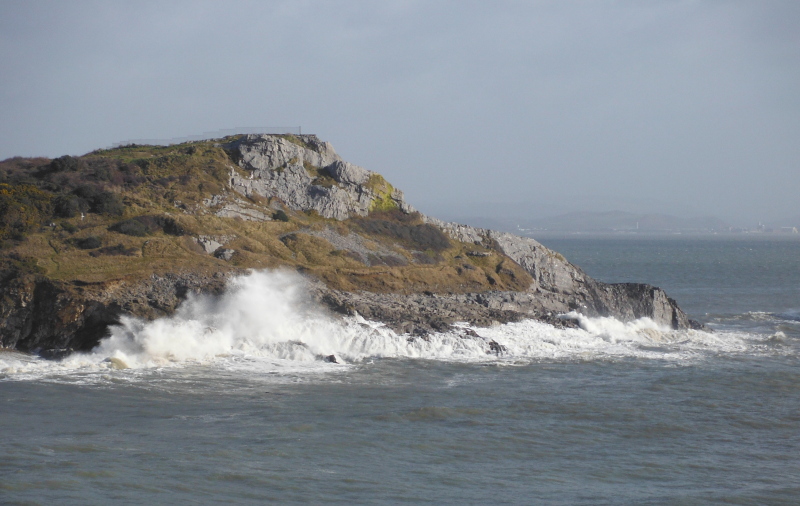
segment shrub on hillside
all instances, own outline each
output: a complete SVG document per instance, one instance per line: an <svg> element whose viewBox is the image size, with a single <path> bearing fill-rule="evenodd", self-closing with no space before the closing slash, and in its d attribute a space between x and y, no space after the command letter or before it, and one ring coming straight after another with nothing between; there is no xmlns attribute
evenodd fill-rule
<svg viewBox="0 0 800 506"><path fill-rule="evenodd" d="M106 255L111 256L117 255L134 256L139 250L136 248L126 248L121 244L114 246L109 246L98 249L89 253L89 255L93 257L97 257Z"/></svg>
<svg viewBox="0 0 800 506"><path fill-rule="evenodd" d="M53 202L53 212L54 216L64 218L71 218L76 216L81 213L89 210L89 203L84 199L75 195L58 195Z"/></svg>
<svg viewBox="0 0 800 506"><path fill-rule="evenodd" d="M102 191L92 204L91 210L96 213L119 216L124 213L124 205L118 195L108 192Z"/></svg>
<svg viewBox="0 0 800 506"><path fill-rule="evenodd" d="M68 222L65 221L61 223L61 228L69 233L74 233L78 231L79 229L78 227Z"/></svg>
<svg viewBox="0 0 800 506"><path fill-rule="evenodd" d="M73 194L85 200L89 205L89 210L95 213L121 216L124 211L124 205L117 194L104 190L95 185L81 185L73 191Z"/></svg>
<svg viewBox="0 0 800 506"><path fill-rule="evenodd" d="M159 216L139 216L131 219L121 221L109 227L109 230L127 235L141 237L162 231L170 235L178 236L187 234L187 231L171 217Z"/></svg>
<svg viewBox="0 0 800 506"><path fill-rule="evenodd" d="M65 155L52 160L49 165L50 172L60 172L69 171L73 172L77 171L81 168L82 164L81 160L68 155Z"/></svg>
<svg viewBox="0 0 800 506"><path fill-rule="evenodd" d="M0 184L0 239L9 238L20 240L24 238L26 233L39 226L51 213L51 194L44 192L32 185L18 185Z"/></svg>
<svg viewBox="0 0 800 506"><path fill-rule="evenodd" d="M102 246L102 242L98 237L94 236L90 236L85 238L75 240L75 244L78 248L83 249L94 249L98 248Z"/></svg>
<svg viewBox="0 0 800 506"><path fill-rule="evenodd" d="M152 233L156 230L155 229L148 227L145 223L140 220L134 219L129 219L117 223L109 227L108 230L131 236L143 237Z"/></svg>

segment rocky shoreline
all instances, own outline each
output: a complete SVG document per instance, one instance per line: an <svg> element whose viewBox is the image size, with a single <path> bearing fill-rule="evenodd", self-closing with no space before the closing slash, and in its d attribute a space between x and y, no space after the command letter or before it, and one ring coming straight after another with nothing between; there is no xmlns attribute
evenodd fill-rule
<svg viewBox="0 0 800 506"><path fill-rule="evenodd" d="M589 316L612 316L624 321L645 317L674 329L699 328L660 288L642 284L605 284L592 279L558 253L529 238L442 221L416 212L404 199L403 194L377 174L341 160L330 145L312 136L249 135L201 146L211 155L201 163L216 163L227 187L190 205L174 197L183 180L177 177L156 179L146 185L148 193L129 193L129 200L141 202L142 196L166 186L176 212L159 217L136 215L121 222L96 228L115 241L125 239L134 247L108 246L85 254L74 248L87 239L64 239L44 227L38 240L49 256L41 262L59 267L61 254L84 260L89 273L105 250L143 256L151 255L157 261L167 254L183 259L173 267L159 269L158 274L113 276L87 281L87 277L54 278L38 269L25 269L13 250L0 273L0 346L53 357L94 348L123 314L150 319L171 315L189 293L222 295L229 279L267 262L295 269L308 277L310 296L334 313L380 321L401 334L416 336L448 330L453 323L464 322L480 327L530 318L559 326L572 326L576 323L558 316L572 311ZM181 219L179 215L216 221L215 227L228 227L230 232L217 235ZM275 235L264 235L260 243L248 239L255 229L246 223L270 223ZM180 151L181 161L196 156L200 148L194 145ZM51 163L35 173L45 177L60 169ZM79 189L57 198L76 200L86 193ZM137 243L123 235L149 235ZM440 272L442 279L426 279ZM137 161L147 168L148 158ZM215 186L214 179L200 185Z"/></svg>
<svg viewBox="0 0 800 506"><path fill-rule="evenodd" d="M590 316L612 316L625 320L647 317L673 329L702 328L701 324L689 319L661 289L643 284L605 284L586 278L585 291L581 295L538 291L517 292L503 291L457 294L416 293L404 294L341 291L329 289L317 280L309 280L308 293L314 301L334 315L359 315L366 319L381 322L398 333L417 337L448 330L455 322L465 322L478 328L527 319L532 319L560 327L576 327L576 322L560 315L573 311ZM130 283L120 281L90 285L60 283L41 277L24 275L4 280L0 305L2 343L3 347L36 353L49 358L56 358L75 351L90 351L107 335L108 326L118 323L122 314L151 319L172 315L188 294L223 295L228 279L236 275L244 275L247 271L230 271L209 276L189 272L168 274Z"/></svg>

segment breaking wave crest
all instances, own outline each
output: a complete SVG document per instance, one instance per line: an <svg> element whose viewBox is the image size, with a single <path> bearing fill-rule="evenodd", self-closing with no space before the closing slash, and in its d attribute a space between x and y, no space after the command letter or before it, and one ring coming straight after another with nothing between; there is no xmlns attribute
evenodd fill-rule
<svg viewBox="0 0 800 506"><path fill-rule="evenodd" d="M309 302L303 280L298 274L282 271L260 271L233 279L223 297L195 296L188 298L173 316L151 322L126 316L92 352L71 355L59 361L49 361L13 352L0 353L0 379L30 379L53 375L106 373L122 369L137 370L203 364L227 369L258 372L303 371L327 371L374 358L406 358L482 362L491 361L511 364L547 360L591 360L626 357L685 361L711 354L751 352L767 340L743 333L711 333L693 330L674 331L660 326L646 318L624 323L612 318L591 318L575 313L565 314L563 318L576 320L580 329L562 329L531 320L485 328L473 328L465 324L454 325L451 331L419 337L397 334L383 324L367 321L360 317L335 318Z"/></svg>

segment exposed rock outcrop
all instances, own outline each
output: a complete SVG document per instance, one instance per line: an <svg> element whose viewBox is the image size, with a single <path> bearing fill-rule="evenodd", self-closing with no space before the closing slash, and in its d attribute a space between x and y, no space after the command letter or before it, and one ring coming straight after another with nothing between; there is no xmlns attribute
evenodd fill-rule
<svg viewBox="0 0 800 506"><path fill-rule="evenodd" d="M434 218L426 217L427 221L440 227L455 240L495 247L530 273L534 281L528 292L535 295L523 305L527 314L577 311L590 316L612 316L625 320L647 317L662 325L677 329L698 327L662 289L648 285L632 283L608 284L597 281L588 276L578 267L570 263L560 254L542 245L533 239L521 237L508 233L444 222Z"/></svg>
<svg viewBox="0 0 800 506"><path fill-rule="evenodd" d="M402 192L394 188L378 174L344 161L335 152L330 144L320 141L315 135L306 135L285 137L266 135L248 135L226 145L247 175L246 177L235 171L231 172L231 187L237 192L246 196L257 195L264 197L278 198L293 210L316 210L322 217L344 220L354 216L365 216L374 209L398 208L407 213L413 212L413 208L405 202Z"/></svg>
<svg viewBox="0 0 800 506"><path fill-rule="evenodd" d="M574 324L557 316L573 311L590 316L612 316L625 320L647 317L676 329L698 327L661 289L643 284L607 284L596 281L558 253L529 238L452 223L417 214L398 191L380 175L342 160L329 144L312 135L244 135L214 143L220 176L209 186L215 189L186 204L175 198L175 207L186 214L229 220L220 230L194 230L191 235L181 228L170 241L146 238L131 254L156 257L162 250L181 260L160 270L163 275L108 276L101 281L55 280L33 270L8 269L0 273L0 346L35 351L52 357L70 350L91 350L123 313L150 319L171 314L188 293L221 293L229 276L244 272L243 267L289 265L308 274L314 296L333 311L383 321L398 332L419 335L448 329L453 322L465 321L478 326L534 318L561 326ZM38 242L46 247L47 261L87 239L58 239L52 230ZM347 265L353 284L326 285L321 279L334 279L342 265ZM260 227L279 231L262 242L248 241L247 234ZM245 263L258 252L271 251L268 261ZM326 277L313 275L314 262L326 263ZM198 270L192 262L217 262ZM106 247L80 254L93 258ZM440 269L442 284L423 278L437 276ZM169 178L153 180L153 184L169 184ZM183 239L195 252L180 248ZM175 176L178 185L192 181ZM312 211L332 221L321 222ZM331 220L351 220L348 225ZM370 285L365 280L382 277ZM192 154L193 146L181 153Z"/></svg>

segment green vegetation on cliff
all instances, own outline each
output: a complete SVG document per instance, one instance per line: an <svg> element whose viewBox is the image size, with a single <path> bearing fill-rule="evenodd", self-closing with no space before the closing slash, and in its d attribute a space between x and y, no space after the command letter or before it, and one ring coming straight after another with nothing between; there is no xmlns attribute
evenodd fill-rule
<svg viewBox="0 0 800 506"><path fill-rule="evenodd" d="M225 148L230 138L219 141L202 141L170 146L131 145L95 151L79 157L41 158L13 158L0 162L0 267L41 273L51 279L67 282L94 283L141 279L156 274L190 271L210 273L251 268L273 268L281 266L298 269L336 289L409 293L424 291L454 293L490 290L525 290L531 283L530 275L499 252L451 240L439 229L424 222L418 213L402 213L392 196L395 190L383 177L373 173L364 187L373 195L369 215L341 221L320 217L316 212L292 210L276 197L244 196L231 189L231 175L250 176L236 162L236 154ZM316 186L331 187L336 182L323 168L304 163ZM281 136L290 142L311 149L301 137ZM226 214L217 200L237 211Z"/></svg>
<svg viewBox="0 0 800 506"><path fill-rule="evenodd" d="M394 192L394 188L383 177L378 174L372 174L365 185L375 196L370 207L370 211L389 211L397 209L397 204L392 198L392 193Z"/></svg>

